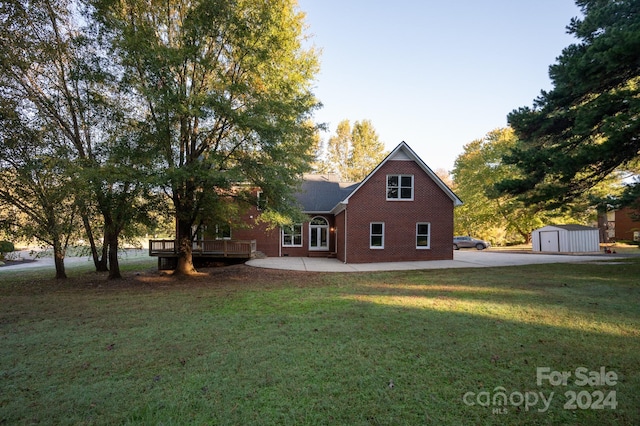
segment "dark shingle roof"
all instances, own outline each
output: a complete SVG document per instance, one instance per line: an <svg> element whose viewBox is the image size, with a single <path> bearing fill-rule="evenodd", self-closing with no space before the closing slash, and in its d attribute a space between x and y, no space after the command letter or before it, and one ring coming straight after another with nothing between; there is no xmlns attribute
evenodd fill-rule
<svg viewBox="0 0 640 426"><path fill-rule="evenodd" d="M591 230L598 229L596 228L582 225L574 224L566 224L562 225L550 225L561 229L562 229L570 231Z"/></svg>
<svg viewBox="0 0 640 426"><path fill-rule="evenodd" d="M329 212L349 195L358 185L358 183L348 182L340 182L337 175L328 174L316 175L309 174L304 176L300 191L296 194L296 198L302 206L304 212L311 213Z"/></svg>

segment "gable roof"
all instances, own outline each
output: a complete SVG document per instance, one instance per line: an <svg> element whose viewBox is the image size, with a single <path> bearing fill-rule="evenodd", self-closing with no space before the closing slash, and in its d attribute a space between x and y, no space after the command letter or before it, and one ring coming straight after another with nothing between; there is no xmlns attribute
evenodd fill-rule
<svg viewBox="0 0 640 426"><path fill-rule="evenodd" d="M453 202L455 207L464 204L451 189L437 176L407 144L403 141L371 172L367 176L344 200L342 204L348 204L350 197L361 187L387 162L391 160L411 160L417 163L421 168L445 193Z"/></svg>
<svg viewBox="0 0 640 426"><path fill-rule="evenodd" d="M307 174L303 176L303 180L300 191L296 193L295 197L302 206L303 212L308 213L330 213L334 207L344 200L358 185L358 183L348 182L341 182L336 174Z"/></svg>
<svg viewBox="0 0 640 426"><path fill-rule="evenodd" d="M403 141L362 181L358 183L350 182L341 182L336 174L307 174L303 176L303 181L300 189L295 195L305 213L337 213L349 202L349 198L374 174L387 162L391 160L407 160L416 162L419 166L443 191L453 202L455 206L461 205L462 201L455 194L415 153L407 144Z"/></svg>

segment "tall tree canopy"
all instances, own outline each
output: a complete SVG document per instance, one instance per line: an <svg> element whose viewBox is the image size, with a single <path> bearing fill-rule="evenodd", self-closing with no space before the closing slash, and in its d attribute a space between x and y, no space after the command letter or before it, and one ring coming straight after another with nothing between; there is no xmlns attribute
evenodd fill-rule
<svg viewBox="0 0 640 426"><path fill-rule="evenodd" d="M339 174L343 180L356 182L362 180L382 161L387 154L384 148L384 144L380 141L377 133L370 120L356 121L352 128L348 120L344 120L338 123L335 135L329 139L327 147L327 170Z"/></svg>
<svg viewBox="0 0 640 426"><path fill-rule="evenodd" d="M111 40L114 55L125 69L124 82L139 103L143 121L160 157L159 182L171 199L177 222L177 236L182 251L178 263L177 273L193 272L190 248L193 232L206 218L215 220L216 211L230 211L218 207L231 196L240 196L237 183L251 183L261 188L269 201L268 209L284 212L292 206L292 189L312 160L314 127L309 124L310 114L319 105L311 91L311 83L318 68L315 51L302 49L303 15L298 11L294 0L257 1L253 0L94 0L95 16L102 26L104 36Z"/></svg>
<svg viewBox="0 0 640 426"><path fill-rule="evenodd" d="M522 107L509 114L508 120L519 141L509 155L505 156L505 162L516 165L522 174L518 177L505 179L497 186L500 190L513 194L520 194L529 203L547 202L552 207L577 196L602 180L616 170L630 168L640 154L639 130L640 122L640 2L636 0L579 0L575 2L580 8L584 17L573 19L566 29L580 41L565 48L549 72L554 87L550 92L542 92L531 107Z"/></svg>
<svg viewBox="0 0 640 426"><path fill-rule="evenodd" d="M0 227L10 230L14 237L36 238L39 242L52 248L56 273L56 278L66 278L64 260L67 247L72 237L78 237L79 211L74 192L71 189L72 177L69 173L69 162L65 157L66 149L65 144L56 138L57 134L48 130L46 124L34 117L32 119L40 123L38 127L33 123L25 123L26 117L15 112L20 108L4 98L0 103Z"/></svg>
<svg viewBox="0 0 640 426"><path fill-rule="evenodd" d="M455 210L455 229L457 234L472 234L489 240L498 245L529 241L531 231L550 222L588 223L596 218L596 209L590 208L591 196L598 197L609 194L617 193L619 186L616 181L605 181L571 202L564 205L562 209L547 210L535 205L527 205L515 196L501 193L495 190L496 183L519 175L514 165L503 164L502 158L519 142L511 128L491 130L484 138L475 140L466 145L462 154L457 157L453 172L455 191L466 202Z"/></svg>
<svg viewBox="0 0 640 426"><path fill-rule="evenodd" d="M67 179L57 181L61 186L64 181L66 195L73 199L92 250L97 270L109 270L109 278L119 278L118 243L119 234L145 213L142 201L146 188L143 169L149 170L149 151L132 116L134 106L120 89L117 78L122 72L100 47L90 28L92 24L81 16L81 2L70 0L14 0L0 3L0 94L5 117L13 117L10 123L14 134L33 135L38 137L20 139L24 149L64 158L67 162L58 162L55 170L66 175ZM7 171L19 175L33 166L30 162L14 163ZM7 143L12 139L7 137L0 146L0 156L11 156ZM8 196L4 200L24 211L26 204ZM103 235L102 260L94 236L97 232Z"/></svg>

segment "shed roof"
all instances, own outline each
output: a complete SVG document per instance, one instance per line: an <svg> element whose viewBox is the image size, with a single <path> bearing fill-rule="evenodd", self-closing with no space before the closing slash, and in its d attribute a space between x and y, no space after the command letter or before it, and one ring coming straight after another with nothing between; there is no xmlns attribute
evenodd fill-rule
<svg viewBox="0 0 640 426"><path fill-rule="evenodd" d="M582 225L576 224L566 224L562 225L549 225L543 228L549 228L551 227L563 229L569 231L574 231L597 230L597 228Z"/></svg>

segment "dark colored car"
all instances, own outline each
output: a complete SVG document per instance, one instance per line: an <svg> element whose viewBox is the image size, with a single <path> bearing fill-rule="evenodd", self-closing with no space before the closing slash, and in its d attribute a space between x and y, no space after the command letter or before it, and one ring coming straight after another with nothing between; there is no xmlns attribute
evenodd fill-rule
<svg viewBox="0 0 640 426"><path fill-rule="evenodd" d="M455 236L453 239L453 249L457 250L461 248L475 248L478 250L482 250L490 247L492 245L487 241L478 239L468 236Z"/></svg>

